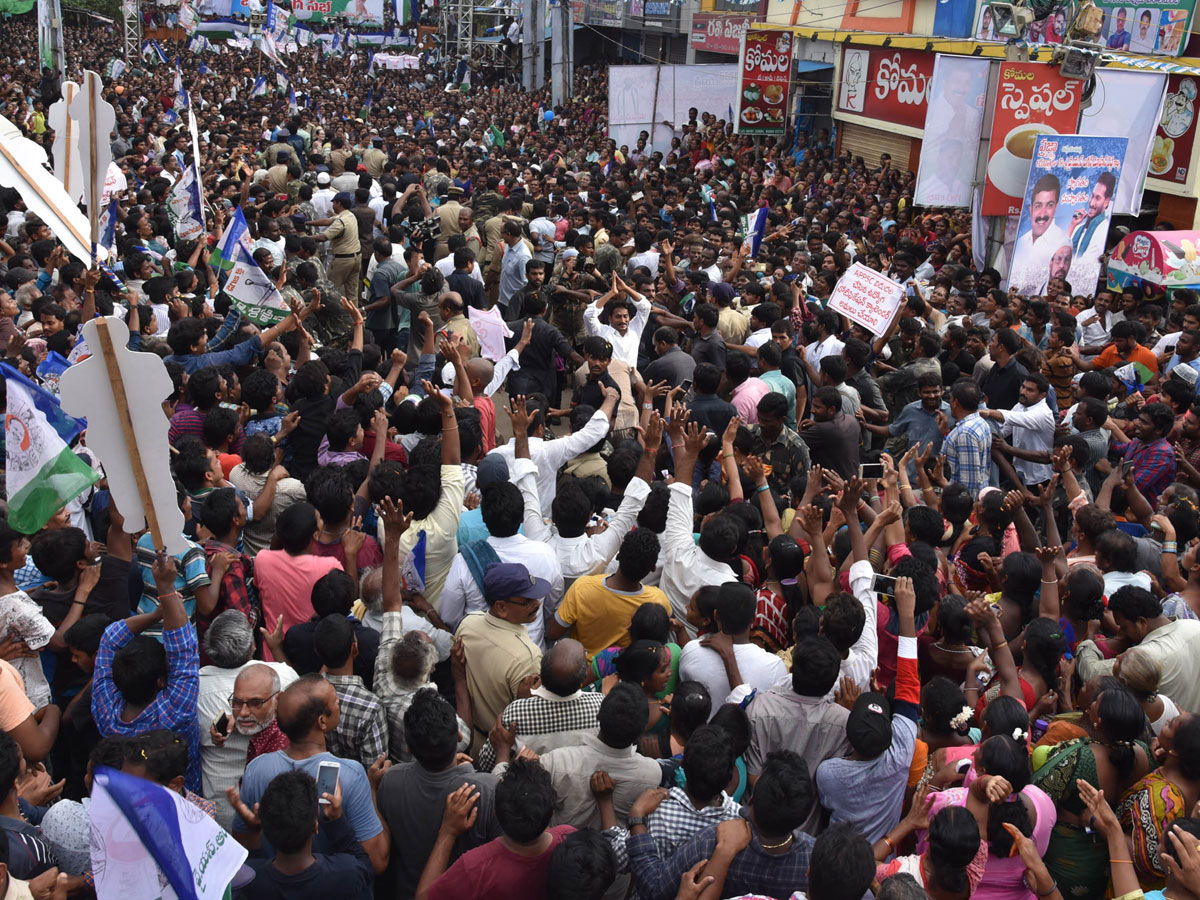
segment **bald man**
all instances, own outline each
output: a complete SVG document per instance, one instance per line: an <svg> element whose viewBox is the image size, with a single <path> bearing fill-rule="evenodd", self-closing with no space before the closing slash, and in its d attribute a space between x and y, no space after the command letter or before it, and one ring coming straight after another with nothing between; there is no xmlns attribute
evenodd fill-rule
<svg viewBox="0 0 1200 900"><path fill-rule="evenodd" d="M374 787L362 765L356 760L336 757L326 751L326 734L336 731L340 716L338 696L332 685L318 674L305 675L278 695L276 713L278 727L291 743L287 748L264 754L251 761L246 768L240 791L234 786L226 792L236 813L231 830L237 840L250 850L263 850L269 858L275 851L263 840L260 823L252 811L272 779L283 772L300 769L317 779L321 762L334 762L340 765L339 777L343 798L343 813L378 875L387 868L389 853L389 839L377 814L373 795ZM328 834L328 823L322 819L313 846L313 852L326 853L336 852ZM382 758L372 769L376 784L388 765ZM363 896L353 900L369 900L371 893L368 889Z"/></svg>
<svg viewBox="0 0 1200 900"><path fill-rule="evenodd" d="M598 714L603 695L599 693L584 693L579 689L588 671L586 652L582 644L574 639L566 638L557 643L543 655L540 670L541 685L533 690L529 697L515 700L507 705L479 753L477 765L481 771L491 771L496 763L507 761L515 752L517 734L522 746L527 746L540 755L556 748L578 745L584 735L598 734Z"/></svg>

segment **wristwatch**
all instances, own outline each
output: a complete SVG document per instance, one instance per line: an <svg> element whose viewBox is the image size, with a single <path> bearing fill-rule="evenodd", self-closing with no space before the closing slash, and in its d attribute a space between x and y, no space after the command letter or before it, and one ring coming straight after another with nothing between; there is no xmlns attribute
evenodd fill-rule
<svg viewBox="0 0 1200 900"><path fill-rule="evenodd" d="M647 817L643 816L630 816L628 819L628 825L630 829L637 826L648 827L647 821Z"/></svg>

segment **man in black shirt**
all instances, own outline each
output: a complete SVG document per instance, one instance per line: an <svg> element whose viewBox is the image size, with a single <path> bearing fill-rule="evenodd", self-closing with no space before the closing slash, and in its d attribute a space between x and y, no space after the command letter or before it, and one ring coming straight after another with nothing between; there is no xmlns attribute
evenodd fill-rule
<svg viewBox="0 0 1200 900"><path fill-rule="evenodd" d="M473 271L477 263L475 252L468 247L462 247L453 252L454 270L447 280L447 290L458 293L467 306L482 310L488 307L486 295L481 281L476 280Z"/></svg>
<svg viewBox="0 0 1200 900"><path fill-rule="evenodd" d="M545 320L547 305L541 296L535 295L528 299L524 311L533 321L533 331L528 344L519 357L520 369L512 372L508 379L508 396L541 394L548 398L556 398L558 376L555 360L556 354L566 360L569 372L584 362L583 357L574 351L560 331ZM508 350L515 348L521 339L521 334L515 333L505 341Z"/></svg>
<svg viewBox="0 0 1200 900"><path fill-rule="evenodd" d="M696 366L695 359L682 351L679 347L679 333L674 327L663 326L655 330L653 337L655 351L659 356L645 367L644 378L648 385L665 381L671 388L678 387L684 380L691 380Z"/></svg>
<svg viewBox="0 0 1200 900"><path fill-rule="evenodd" d="M695 306L693 324L697 336L692 341L691 354L698 364L709 363L715 366L720 370L724 370L727 350L724 339L717 329L719 314L716 307L708 303L702 303Z"/></svg>
<svg viewBox="0 0 1200 900"><path fill-rule="evenodd" d="M607 372L613 356L613 347L607 339L594 335L587 338L583 344L583 354L589 371L586 380L576 391L574 405L586 405L597 410L603 403L605 398L605 389L610 387L618 392L618 406L622 392L616 380Z"/></svg>
<svg viewBox="0 0 1200 900"><path fill-rule="evenodd" d="M1010 410L1018 403L1021 386L1028 373L1024 366L1013 357L1021 345L1021 339L1016 332L1008 328L998 329L993 336L987 350L993 362L993 366L983 378L981 388L987 400L989 409Z"/></svg>

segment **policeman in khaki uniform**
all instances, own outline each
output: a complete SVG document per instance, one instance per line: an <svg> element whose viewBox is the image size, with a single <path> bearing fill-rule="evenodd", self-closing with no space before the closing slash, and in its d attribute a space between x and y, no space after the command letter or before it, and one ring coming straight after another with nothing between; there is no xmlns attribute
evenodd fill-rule
<svg viewBox="0 0 1200 900"><path fill-rule="evenodd" d="M328 271L328 278L340 294L353 302L357 302L360 291L361 273L361 249L357 219L351 211L354 201L350 192L339 192L332 200L334 216L329 222L325 231L314 236L317 241L329 241L332 258Z"/></svg>

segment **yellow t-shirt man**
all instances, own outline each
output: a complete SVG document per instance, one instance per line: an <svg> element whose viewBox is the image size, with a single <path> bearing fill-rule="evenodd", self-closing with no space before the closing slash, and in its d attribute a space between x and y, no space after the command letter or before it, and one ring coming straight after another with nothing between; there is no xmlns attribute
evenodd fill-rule
<svg viewBox="0 0 1200 900"><path fill-rule="evenodd" d="M606 574L579 577L567 592L556 613L560 622L572 626L571 635L584 646L590 664L592 657L612 646L626 647L629 643L629 625L635 611L644 603L656 603L670 613L671 605L664 592L657 587L643 586L639 592L626 592L614 590L606 585Z"/></svg>

